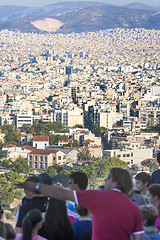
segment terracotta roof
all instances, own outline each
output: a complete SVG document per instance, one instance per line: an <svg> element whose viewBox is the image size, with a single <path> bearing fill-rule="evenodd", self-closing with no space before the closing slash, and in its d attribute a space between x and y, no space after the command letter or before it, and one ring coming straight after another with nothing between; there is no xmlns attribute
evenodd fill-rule
<svg viewBox="0 0 160 240"><path fill-rule="evenodd" d="M48 141L49 143L49 136L45 136L39 135L37 136L33 136L33 141L35 141L38 142L36 141L44 142Z"/></svg>
<svg viewBox="0 0 160 240"><path fill-rule="evenodd" d="M59 151L57 150L42 149L34 149L34 150L29 153L31 154L44 155L50 155L52 153L56 153Z"/></svg>
<svg viewBox="0 0 160 240"><path fill-rule="evenodd" d="M84 140L83 143L87 143L94 142L93 140L87 139L88 140Z"/></svg>
<svg viewBox="0 0 160 240"><path fill-rule="evenodd" d="M37 148L27 145L23 145L22 147L27 150L29 150L31 151Z"/></svg>
<svg viewBox="0 0 160 240"><path fill-rule="evenodd" d="M2 147L4 148L9 148L16 147L16 145L11 144L7 144Z"/></svg>

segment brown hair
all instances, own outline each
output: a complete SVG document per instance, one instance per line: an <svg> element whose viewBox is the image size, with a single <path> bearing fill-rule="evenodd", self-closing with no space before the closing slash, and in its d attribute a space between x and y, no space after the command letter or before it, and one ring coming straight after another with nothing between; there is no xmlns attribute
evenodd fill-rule
<svg viewBox="0 0 160 240"><path fill-rule="evenodd" d="M148 190L149 192L153 197L156 196L160 199L160 185L158 184L153 184L149 186Z"/></svg>
<svg viewBox="0 0 160 240"><path fill-rule="evenodd" d="M132 179L130 174L126 169L118 168L112 168L111 167L110 172L113 182L114 180L117 184L116 188L117 187L120 190L125 194L127 195L130 190L132 186Z"/></svg>
<svg viewBox="0 0 160 240"><path fill-rule="evenodd" d="M141 205L140 208L142 215L143 221L145 221L145 226L154 226L156 220L158 216L158 211L156 207L150 204L146 205Z"/></svg>

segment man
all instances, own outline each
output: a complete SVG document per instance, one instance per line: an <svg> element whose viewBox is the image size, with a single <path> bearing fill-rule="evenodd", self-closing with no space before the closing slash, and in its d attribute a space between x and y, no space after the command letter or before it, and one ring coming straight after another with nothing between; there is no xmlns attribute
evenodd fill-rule
<svg viewBox="0 0 160 240"><path fill-rule="evenodd" d="M157 170L153 172L151 177L152 179L152 183L160 184L160 169ZM157 157L157 161L160 167L160 152L158 152Z"/></svg>
<svg viewBox="0 0 160 240"><path fill-rule="evenodd" d="M139 194L141 194L146 200L147 196L147 190L149 186L151 183L151 176L145 172L141 172L137 174L135 178L136 186L136 188Z"/></svg>
<svg viewBox="0 0 160 240"><path fill-rule="evenodd" d="M21 205L19 210L18 219L16 225L16 233L22 233L22 223L24 218L28 212L29 211L36 208L37 210L38 208L41 212L45 212L46 211L47 201L47 197L41 196L42 195L38 192L32 191L25 189L24 188L25 195L26 193L26 198L30 200L26 202L27 203ZM38 183L42 182L39 177L35 176L31 176L24 182L30 182L35 184Z"/></svg>
<svg viewBox="0 0 160 240"><path fill-rule="evenodd" d="M143 236L143 230L142 217L139 209L126 195L131 188L132 184L132 180L130 175L128 171L124 169L118 168L112 168L105 183L105 191L94 190L90 190L72 191L68 190L58 187L54 187L42 184L38 184L26 182L21 185L24 189L32 190L36 189L46 196L63 200L67 200L74 201L78 204L86 208L91 212L93 221L93 225L92 240L130 240L130 235L132 235L134 240L142 240Z"/></svg>
<svg viewBox="0 0 160 240"><path fill-rule="evenodd" d="M74 172L69 176L68 185L68 186L71 191L76 190L86 190L88 183L88 179L87 175L83 172L77 171L78 172ZM69 201L68 202L66 206L67 206L67 211L68 215L70 218L71 222L74 222L76 218L78 218L80 217L75 208L75 202Z"/></svg>
<svg viewBox="0 0 160 240"><path fill-rule="evenodd" d="M127 195L135 204L139 206L144 205L148 204L147 203L147 200L141 195L137 193L133 190L133 184L132 187L130 191L129 191Z"/></svg>

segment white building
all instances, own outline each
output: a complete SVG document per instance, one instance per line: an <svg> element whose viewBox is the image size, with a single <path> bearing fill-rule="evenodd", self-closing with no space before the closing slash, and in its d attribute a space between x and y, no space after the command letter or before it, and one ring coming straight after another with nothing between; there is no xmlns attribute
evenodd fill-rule
<svg viewBox="0 0 160 240"><path fill-rule="evenodd" d="M148 158L152 158L153 156L153 148L149 148L145 149L137 149L123 150L121 151L120 149L108 150L103 150L103 157L106 158L109 156L112 157L116 157L124 161L130 166L134 164L136 164L138 165L143 161Z"/></svg>
<svg viewBox="0 0 160 240"><path fill-rule="evenodd" d="M15 124L17 129L19 129L24 125L32 125L33 123L33 116L31 114L23 113L24 114L19 114L15 115Z"/></svg>
<svg viewBox="0 0 160 240"><path fill-rule="evenodd" d="M46 149L47 146L49 146L49 136L33 136L33 147L36 147L38 149Z"/></svg>

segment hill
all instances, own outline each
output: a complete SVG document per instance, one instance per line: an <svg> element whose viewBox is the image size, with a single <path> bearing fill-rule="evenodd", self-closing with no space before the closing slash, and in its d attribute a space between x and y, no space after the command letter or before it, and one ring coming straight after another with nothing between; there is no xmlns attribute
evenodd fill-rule
<svg viewBox="0 0 160 240"><path fill-rule="evenodd" d="M14 6L9 6L12 7L8 9L8 13L7 17L4 10L4 14L0 14L0 30L6 29L15 31L28 32L55 32L59 33L84 32L96 31L103 30L111 28L129 28L127 29L135 28L156 29L160 29L160 13L156 10L152 10L136 9L135 3L129 6L131 7L119 7L102 3L88 2L61 2L41 8L19 8ZM2 12L1 9L3 7L0 7L0 13ZM15 7L15 13L14 11L14 7Z"/></svg>

